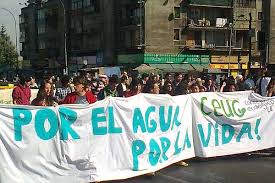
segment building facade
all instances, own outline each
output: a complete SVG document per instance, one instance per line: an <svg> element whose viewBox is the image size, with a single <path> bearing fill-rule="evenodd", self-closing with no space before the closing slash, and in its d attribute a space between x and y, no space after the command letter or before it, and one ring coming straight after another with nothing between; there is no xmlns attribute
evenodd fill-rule
<svg viewBox="0 0 275 183"><path fill-rule="evenodd" d="M50 69L61 70L65 65L64 58L64 30L66 30L66 26L64 26L64 18L63 5L57 0L50 0L46 2L33 0L34 1L28 1L29 3L27 7L21 9L21 13L20 17L24 18L24 23L20 23L20 30L21 36L26 38L19 41L22 43L22 49L21 53L23 56L24 60L29 60L33 68L38 69ZM69 7L67 3L65 3L65 7Z"/></svg>
<svg viewBox="0 0 275 183"><path fill-rule="evenodd" d="M91 66L114 65L116 60L115 51L114 9L114 5L108 0L70 0L66 1L54 0L43 1L37 0L28 1L28 6L21 9L21 14L20 16L23 22L20 23L20 27L21 37L20 42L23 44L21 53L25 60L29 60L33 68L43 69L47 68L57 70L60 72L65 68L65 36L64 31L66 33L67 63L71 71L76 71L86 65Z"/></svg>
<svg viewBox="0 0 275 183"><path fill-rule="evenodd" d="M160 2L156 0L144 1L140 1L136 2L124 0L119 6L121 10L121 15L128 18L131 24L126 26L120 26L120 37L119 41L128 46L128 49L118 49L118 63L138 63L142 62L154 65L162 69L169 67L172 63L175 67L179 65L187 70L190 64L196 69L201 70L202 68L218 69L236 74L247 69L249 64L251 68L259 68L261 61L261 53L258 48L258 42L257 37L258 33L262 28L262 0L256 0L245 1L239 0L218 0L214 1L208 0L177 0ZM126 13L123 13L123 7ZM131 12L127 14L127 10Z"/></svg>
<svg viewBox="0 0 275 183"><path fill-rule="evenodd" d="M274 48L275 44L275 23L273 20L275 17L275 2L271 0L263 0L264 18L264 27L263 25L266 34L265 35L266 53L266 61L273 72L274 72L275 68L275 52L273 48Z"/></svg>
<svg viewBox="0 0 275 183"><path fill-rule="evenodd" d="M40 63L44 61L51 67L64 67L64 28L66 28L67 37L68 63L70 69L75 70L82 68L84 64L89 66L122 65L131 67L143 63L149 64L161 69L175 71L176 67L180 70L188 70L219 69L236 73L247 68L251 62L251 68L257 68L261 60L261 53L258 49L257 32L261 31L262 26L262 0L214 0L177 0L160 2L159 0L122 0L118 1L112 0L73 0L65 1L66 17L66 27L64 23L63 10L59 0L49 0L42 5L30 5L21 11L24 17L27 11L35 15L35 20L29 19L36 28L32 33L35 44L31 44L26 41L22 44L26 47L34 47L33 52L36 57L31 58L27 53L27 49L23 49L23 55Z"/></svg>

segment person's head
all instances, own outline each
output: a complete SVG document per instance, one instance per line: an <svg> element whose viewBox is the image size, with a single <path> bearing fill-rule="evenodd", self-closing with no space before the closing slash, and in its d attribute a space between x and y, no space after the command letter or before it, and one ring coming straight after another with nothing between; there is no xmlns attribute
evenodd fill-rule
<svg viewBox="0 0 275 183"><path fill-rule="evenodd" d="M103 82L105 86L108 84L108 77L105 75L99 75L99 80Z"/></svg>
<svg viewBox="0 0 275 183"><path fill-rule="evenodd" d="M211 86L213 83L212 79L208 78L206 81L206 86Z"/></svg>
<svg viewBox="0 0 275 183"><path fill-rule="evenodd" d="M272 75L271 71L270 70L266 70L268 71L265 71L263 75L265 76L263 77L271 77Z"/></svg>
<svg viewBox="0 0 275 183"><path fill-rule="evenodd" d="M160 89L159 86L157 82L153 80L149 80L144 87L144 92L147 93L155 94L159 94Z"/></svg>
<svg viewBox="0 0 275 183"><path fill-rule="evenodd" d="M229 80L226 84L225 91L226 92L233 92L238 91L238 87L234 81Z"/></svg>
<svg viewBox="0 0 275 183"><path fill-rule="evenodd" d="M151 86L150 87L150 93L153 94L159 94L160 88L159 89L159 84L156 82L152 82Z"/></svg>
<svg viewBox="0 0 275 183"><path fill-rule="evenodd" d="M35 77L31 77L31 84L35 84L36 82L36 81Z"/></svg>
<svg viewBox="0 0 275 183"><path fill-rule="evenodd" d="M86 89L87 83L85 78L81 76L77 76L79 77L75 77L73 81L74 86L75 90L75 91L78 95L82 95L86 93Z"/></svg>
<svg viewBox="0 0 275 183"><path fill-rule="evenodd" d="M199 92L205 92L206 91L204 86L200 85L202 86L199 86Z"/></svg>
<svg viewBox="0 0 275 183"><path fill-rule="evenodd" d="M187 74L186 75L185 77L184 77L187 82L191 82L192 80L192 76Z"/></svg>
<svg viewBox="0 0 275 183"><path fill-rule="evenodd" d="M238 82L242 82L243 80L243 76L241 75L237 75L236 78L237 83Z"/></svg>
<svg viewBox="0 0 275 183"><path fill-rule="evenodd" d="M163 92L166 94L171 94L169 93L173 92L173 87L172 82L168 81L166 81L163 86Z"/></svg>
<svg viewBox="0 0 275 183"><path fill-rule="evenodd" d="M121 79L121 83L126 83L128 79L128 76L126 75L122 75Z"/></svg>
<svg viewBox="0 0 275 183"><path fill-rule="evenodd" d="M267 90L273 89L274 91L275 87L275 79L272 78L267 87Z"/></svg>
<svg viewBox="0 0 275 183"><path fill-rule="evenodd" d="M70 82L70 79L72 79L68 76L66 75L61 78L61 82L62 86L66 87L66 85L67 87Z"/></svg>
<svg viewBox="0 0 275 183"><path fill-rule="evenodd" d="M113 76L109 78L109 87L111 91L117 90L116 89L116 88L118 84L118 77L117 76Z"/></svg>
<svg viewBox="0 0 275 183"><path fill-rule="evenodd" d="M177 73L176 72L175 77L176 82L181 82L183 78L183 75L181 73Z"/></svg>
<svg viewBox="0 0 275 183"><path fill-rule="evenodd" d="M174 94L177 95L182 95L187 94L188 88L188 84L186 82L182 82L178 85L179 86L175 88Z"/></svg>
<svg viewBox="0 0 275 183"><path fill-rule="evenodd" d="M45 96L53 96L53 84L48 82L45 82L44 85L44 91L43 89Z"/></svg>
<svg viewBox="0 0 275 183"><path fill-rule="evenodd" d="M156 82L157 80L157 75L151 75L150 80L151 80Z"/></svg>
<svg viewBox="0 0 275 183"><path fill-rule="evenodd" d="M27 76L22 75L20 78L19 82L22 86L29 87L31 83L32 78Z"/></svg>
<svg viewBox="0 0 275 183"><path fill-rule="evenodd" d="M148 81L149 77L150 76L146 73L143 73L141 78L143 79L141 80Z"/></svg>
<svg viewBox="0 0 275 183"><path fill-rule="evenodd" d="M41 86L39 90L37 95L39 99L40 98L42 99L45 98L50 97L54 95L54 88L52 83L48 81L44 81L44 82Z"/></svg>
<svg viewBox="0 0 275 183"><path fill-rule="evenodd" d="M237 91L237 88L235 84L230 84L228 90L228 92L233 92Z"/></svg>
<svg viewBox="0 0 275 183"><path fill-rule="evenodd" d="M201 78L198 78L197 77L196 82L199 86L203 86L203 83Z"/></svg>
<svg viewBox="0 0 275 183"><path fill-rule="evenodd" d="M130 85L130 90L136 92L141 92L142 88L142 81L139 81L141 80L134 78L136 79L133 79Z"/></svg>
<svg viewBox="0 0 275 183"><path fill-rule="evenodd" d="M128 73L125 71L123 71L122 74L122 76L126 76L128 79Z"/></svg>
<svg viewBox="0 0 275 183"><path fill-rule="evenodd" d="M194 93L199 93L200 91L199 85L197 83L193 83L191 86L191 92Z"/></svg>
<svg viewBox="0 0 275 183"><path fill-rule="evenodd" d="M165 74L165 80L168 81L172 81L172 77L171 72L170 74L169 72Z"/></svg>

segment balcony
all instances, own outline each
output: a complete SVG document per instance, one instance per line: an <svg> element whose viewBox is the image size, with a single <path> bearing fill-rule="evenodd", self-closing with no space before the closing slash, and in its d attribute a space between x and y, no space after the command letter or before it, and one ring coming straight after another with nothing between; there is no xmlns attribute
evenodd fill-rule
<svg viewBox="0 0 275 183"><path fill-rule="evenodd" d="M25 36L26 35L20 35L19 41L20 43L24 43L26 41Z"/></svg>
<svg viewBox="0 0 275 183"><path fill-rule="evenodd" d="M187 28L188 27L190 29L204 29L213 30L217 29L224 30L228 30L229 26L228 25L228 19L224 18L217 18L212 20L204 19L206 18L200 19L196 19L188 18Z"/></svg>
<svg viewBox="0 0 275 183"><path fill-rule="evenodd" d="M133 17L126 18L121 20L120 25L123 26L133 26L131 25L138 26L140 23L140 17L136 16L131 16Z"/></svg>

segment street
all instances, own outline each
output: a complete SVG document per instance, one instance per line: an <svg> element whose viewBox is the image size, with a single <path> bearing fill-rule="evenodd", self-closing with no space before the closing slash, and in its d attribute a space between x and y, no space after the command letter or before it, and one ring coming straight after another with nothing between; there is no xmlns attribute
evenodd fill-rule
<svg viewBox="0 0 275 183"><path fill-rule="evenodd" d="M224 183L228 182L241 183L245 182L254 183L262 182L265 183L273 183L275 178L275 149L263 151L261 153L257 153L238 155L231 156L227 157L223 157L204 159L194 159L186 161L189 165L188 167L182 167L177 165L173 165L164 169L160 171L156 172L156 176L152 177L142 176L123 181L117 181L115 182L132 183L140 183L138 182L147 183L168 183L206 183L210 182L215 183Z"/></svg>

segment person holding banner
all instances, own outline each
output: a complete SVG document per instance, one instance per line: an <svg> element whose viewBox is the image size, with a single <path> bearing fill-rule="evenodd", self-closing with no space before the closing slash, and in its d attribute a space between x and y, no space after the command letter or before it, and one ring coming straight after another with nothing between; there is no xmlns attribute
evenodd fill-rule
<svg viewBox="0 0 275 183"><path fill-rule="evenodd" d="M75 80L73 80L75 91L73 92L68 94L65 98L63 102L63 104L91 104L95 102L96 102L96 98L91 92L86 90L86 88L88 84L85 78L79 76L73 79Z"/></svg>
<svg viewBox="0 0 275 183"><path fill-rule="evenodd" d="M274 79L270 79L272 80L270 81L268 86L267 87L267 97L271 97L275 96L275 80Z"/></svg>
<svg viewBox="0 0 275 183"><path fill-rule="evenodd" d="M30 104L31 92L30 86L31 82L31 77L21 76L20 80L18 84L13 90L12 94L13 104L22 105L28 105Z"/></svg>
<svg viewBox="0 0 275 183"><path fill-rule="evenodd" d="M110 96L113 97L117 97L119 96L117 91L118 81L118 77L115 75L113 75L113 76L109 78L109 84L102 89L100 91L98 94L98 100L102 100Z"/></svg>
<svg viewBox="0 0 275 183"><path fill-rule="evenodd" d="M134 79L133 79L130 85L130 89L129 91L125 91L124 94L124 95L126 98L129 97L136 95L142 92L142 85L143 85L142 81L136 78Z"/></svg>
<svg viewBox="0 0 275 183"><path fill-rule="evenodd" d="M157 81L152 80L148 80L144 88L143 92L146 93L154 94L158 94L160 93L160 89L159 84Z"/></svg>
<svg viewBox="0 0 275 183"><path fill-rule="evenodd" d="M58 105L58 101L57 98L54 97L54 88L53 84L49 81L45 81L43 85L40 88L38 92L37 97L33 100L31 104L37 106L56 106Z"/></svg>

